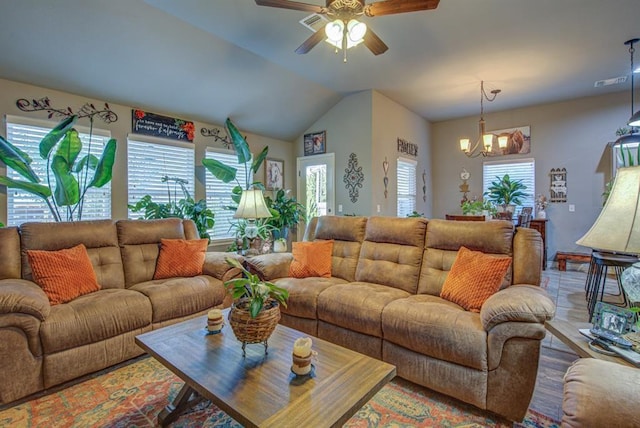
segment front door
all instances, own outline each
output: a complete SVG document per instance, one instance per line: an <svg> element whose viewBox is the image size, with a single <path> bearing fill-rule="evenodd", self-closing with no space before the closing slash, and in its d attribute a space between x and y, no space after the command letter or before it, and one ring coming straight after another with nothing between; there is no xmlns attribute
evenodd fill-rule
<svg viewBox="0 0 640 428"><path fill-rule="evenodd" d="M335 192L334 183L335 179L334 166L334 152L329 154L301 157L297 158L297 170L298 174L297 181L297 198L306 208L306 214L307 218L325 215L334 215ZM298 228L298 239L302 239L304 232L304 228Z"/></svg>

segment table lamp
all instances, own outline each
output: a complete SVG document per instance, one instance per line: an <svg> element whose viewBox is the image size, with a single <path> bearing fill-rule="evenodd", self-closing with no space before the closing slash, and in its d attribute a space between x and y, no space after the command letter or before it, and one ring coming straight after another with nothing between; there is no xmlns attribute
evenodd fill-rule
<svg viewBox="0 0 640 428"><path fill-rule="evenodd" d="M256 219L263 218L268 218L272 217L271 213L266 205L262 191L258 189L249 189L243 191L239 205L233 217L234 218L241 218L246 220L247 224L245 228L245 236L250 240L256 239L258 232L258 227L256 224Z"/></svg>

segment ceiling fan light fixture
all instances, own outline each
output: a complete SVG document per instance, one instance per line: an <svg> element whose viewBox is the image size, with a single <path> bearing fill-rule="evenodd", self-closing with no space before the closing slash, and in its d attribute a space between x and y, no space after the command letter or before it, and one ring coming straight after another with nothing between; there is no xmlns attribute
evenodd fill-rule
<svg viewBox="0 0 640 428"><path fill-rule="evenodd" d="M356 19L352 19L348 22L347 26L349 42L352 42L354 46L362 42L367 30L367 27L365 23L361 22Z"/></svg>
<svg viewBox="0 0 640 428"><path fill-rule="evenodd" d="M333 21L326 24L325 28L325 32L327 37L327 41L336 47L340 44L343 37L344 29L344 24L342 20L338 19Z"/></svg>

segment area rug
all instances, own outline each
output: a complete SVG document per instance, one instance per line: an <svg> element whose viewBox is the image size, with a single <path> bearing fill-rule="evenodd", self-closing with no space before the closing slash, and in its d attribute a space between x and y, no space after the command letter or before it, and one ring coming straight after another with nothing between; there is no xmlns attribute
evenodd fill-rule
<svg viewBox="0 0 640 428"><path fill-rule="evenodd" d="M157 426L156 416L178 392L184 383L153 358L147 357L44 396L32 400L0 412L0 427L83 427L136 427L140 428ZM560 428L559 422L530 410L522 424L513 424L458 401L397 378L382 389L378 394L347 422L345 427L354 428L384 427L393 428L424 427L462 427L469 428L494 427ZM237 422L209 402L202 402L179 418L172 427L242 427Z"/></svg>

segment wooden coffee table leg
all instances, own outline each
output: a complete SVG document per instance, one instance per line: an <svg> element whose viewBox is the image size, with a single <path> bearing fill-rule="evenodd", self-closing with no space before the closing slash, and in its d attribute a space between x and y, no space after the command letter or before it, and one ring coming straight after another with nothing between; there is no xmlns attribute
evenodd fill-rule
<svg viewBox="0 0 640 428"><path fill-rule="evenodd" d="M185 383L185 384L179 392L171 404L167 405L158 415L158 422L160 426L164 427L176 420L184 411L194 406L204 400L204 397L200 396L195 390Z"/></svg>

